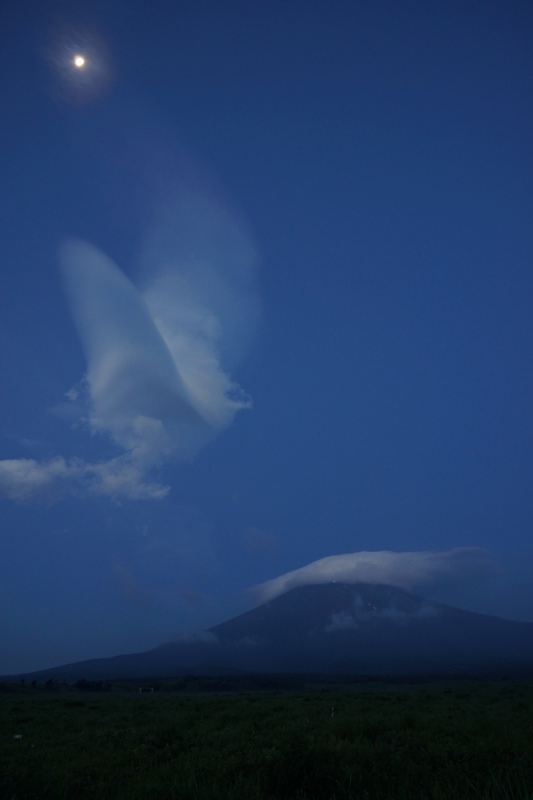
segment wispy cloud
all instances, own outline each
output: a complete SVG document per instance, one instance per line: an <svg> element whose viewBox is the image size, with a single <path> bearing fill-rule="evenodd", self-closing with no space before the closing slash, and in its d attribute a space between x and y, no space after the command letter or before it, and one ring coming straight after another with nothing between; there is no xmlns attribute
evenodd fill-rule
<svg viewBox="0 0 533 800"><path fill-rule="evenodd" d="M379 551L366 551L326 557L254 587L251 591L257 602L265 602L298 586L333 582L358 582L376 584L388 584L408 590L452 580L465 580L494 574L495 566L484 549L473 547L462 547L438 552L429 551L407 552Z"/></svg>
<svg viewBox="0 0 533 800"><path fill-rule="evenodd" d="M73 471L79 476L79 472L73 464L70 468L62 456L45 462L39 462L33 459L16 459L0 461L0 494L13 500L23 501L33 498L44 497L50 490L52 486L68 479L68 475Z"/></svg>
<svg viewBox="0 0 533 800"><path fill-rule="evenodd" d="M208 192L197 187L177 194L158 208L142 249L144 279L141 291L103 251L87 241L72 239L63 244L60 257L69 302L87 362L87 373L76 389L66 396L79 407L91 434L107 436L117 448L116 458L91 464L76 458L68 460L61 456L40 462L30 458L0 461L0 494L18 501L50 499L62 493L82 493L134 499L162 499L170 487L149 481L147 477L167 462L189 459L230 424L238 411L251 407L251 400L231 378L225 366L234 364L243 352L257 316L258 303L254 286L255 250L241 220Z"/></svg>
<svg viewBox="0 0 533 800"><path fill-rule="evenodd" d="M82 494L113 497L123 497L136 500L143 499L162 499L169 492L169 487L145 481L143 467L127 454L101 463L88 463L76 458L67 460L60 456L47 461L39 462L33 459L17 459L0 461L0 495L19 502L34 501L51 501L65 494Z"/></svg>

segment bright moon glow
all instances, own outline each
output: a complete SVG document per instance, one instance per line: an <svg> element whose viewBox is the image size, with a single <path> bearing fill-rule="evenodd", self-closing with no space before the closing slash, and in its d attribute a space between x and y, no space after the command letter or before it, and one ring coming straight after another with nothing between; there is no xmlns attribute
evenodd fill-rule
<svg viewBox="0 0 533 800"><path fill-rule="evenodd" d="M80 68L80 69L84 67L86 62L84 57L80 55L76 55L73 60L74 65L78 68Z"/></svg>

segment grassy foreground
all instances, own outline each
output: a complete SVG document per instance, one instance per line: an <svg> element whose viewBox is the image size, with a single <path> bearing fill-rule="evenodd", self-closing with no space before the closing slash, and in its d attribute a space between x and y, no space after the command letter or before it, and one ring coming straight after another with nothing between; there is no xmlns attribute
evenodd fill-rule
<svg viewBox="0 0 533 800"><path fill-rule="evenodd" d="M68 687L51 689L4 685L0 694L0 796L11 800L43 798L149 799L174 798L181 800L264 800L268 798L402 800L457 798L520 800L533 797L533 689L532 685L476 684L450 687L427 686L349 691L326 689L312 691L197 695L170 693L141 694L125 691L90 692Z"/></svg>

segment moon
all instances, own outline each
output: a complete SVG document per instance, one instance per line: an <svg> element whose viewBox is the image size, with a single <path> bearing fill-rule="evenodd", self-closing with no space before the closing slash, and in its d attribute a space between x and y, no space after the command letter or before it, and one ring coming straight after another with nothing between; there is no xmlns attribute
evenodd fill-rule
<svg viewBox="0 0 533 800"><path fill-rule="evenodd" d="M74 56L73 61L74 66L78 69L82 69L86 64L86 60L82 55L78 54Z"/></svg>

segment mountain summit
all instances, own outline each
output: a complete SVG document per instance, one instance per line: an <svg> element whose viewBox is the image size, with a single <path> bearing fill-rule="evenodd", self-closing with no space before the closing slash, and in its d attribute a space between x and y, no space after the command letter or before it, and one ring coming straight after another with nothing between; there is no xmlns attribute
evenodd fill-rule
<svg viewBox="0 0 533 800"><path fill-rule="evenodd" d="M65 679L164 676L191 674L212 674L288 672L370 675L482 673L527 670L533 673L533 623L514 622L429 601L390 585L331 583L297 587L247 612L211 628L196 639L172 642L142 653L79 662L31 674L26 677Z"/></svg>

